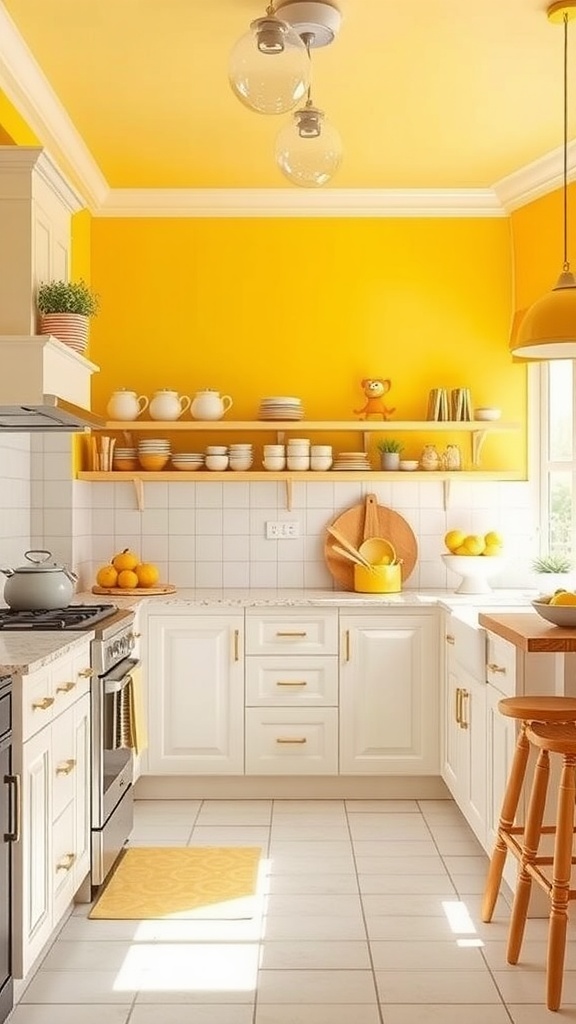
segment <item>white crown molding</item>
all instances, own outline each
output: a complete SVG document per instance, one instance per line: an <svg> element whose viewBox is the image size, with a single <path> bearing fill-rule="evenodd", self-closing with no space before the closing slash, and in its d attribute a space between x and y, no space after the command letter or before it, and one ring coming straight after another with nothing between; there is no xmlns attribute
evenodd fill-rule
<svg viewBox="0 0 576 1024"><path fill-rule="evenodd" d="M0 1L0 87L4 92L45 147L56 157L62 158L72 169L88 206L96 210L105 200L109 186L83 140L53 90L48 80L35 60L2 3Z"/></svg>
<svg viewBox="0 0 576 1024"><path fill-rule="evenodd" d="M493 189L507 214L561 187L563 183L563 147L559 147L496 182ZM568 143L568 181L576 179L576 140Z"/></svg>
<svg viewBox="0 0 576 1024"><path fill-rule="evenodd" d="M13 184L15 176L19 181L17 188L30 197L33 193L32 174L33 170L50 188L53 193L57 195L64 207L71 213L75 213L84 208L84 200L78 191L74 190L62 173L57 165L42 147L6 146L0 146L0 176L4 182L9 178Z"/></svg>
<svg viewBox="0 0 576 1024"><path fill-rule="evenodd" d="M425 190L346 189L309 190L308 189L111 189L105 201L95 215L99 217L278 217L502 217L506 214L491 189L451 190L447 189Z"/></svg>

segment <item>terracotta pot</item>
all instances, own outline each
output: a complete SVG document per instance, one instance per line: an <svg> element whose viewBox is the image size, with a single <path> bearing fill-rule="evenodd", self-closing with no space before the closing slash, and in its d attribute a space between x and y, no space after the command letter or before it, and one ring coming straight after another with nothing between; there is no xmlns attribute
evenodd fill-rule
<svg viewBox="0 0 576 1024"><path fill-rule="evenodd" d="M88 345L89 318L83 314L65 313L39 314L39 334L44 335L51 335L80 353L84 353Z"/></svg>

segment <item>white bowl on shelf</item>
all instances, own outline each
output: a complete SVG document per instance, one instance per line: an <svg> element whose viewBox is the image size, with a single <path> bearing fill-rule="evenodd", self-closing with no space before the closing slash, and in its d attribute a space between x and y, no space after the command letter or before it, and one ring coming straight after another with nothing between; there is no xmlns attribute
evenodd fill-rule
<svg viewBox="0 0 576 1024"><path fill-rule="evenodd" d="M498 420L501 416L501 409L494 407L482 407L474 410L474 419L482 421L493 421Z"/></svg>
<svg viewBox="0 0 576 1024"><path fill-rule="evenodd" d="M452 572L461 576L462 580L455 592L463 594L476 594L491 593L491 588L487 580L498 575L507 560L501 556L474 556L447 554L442 554L442 558L447 568Z"/></svg>

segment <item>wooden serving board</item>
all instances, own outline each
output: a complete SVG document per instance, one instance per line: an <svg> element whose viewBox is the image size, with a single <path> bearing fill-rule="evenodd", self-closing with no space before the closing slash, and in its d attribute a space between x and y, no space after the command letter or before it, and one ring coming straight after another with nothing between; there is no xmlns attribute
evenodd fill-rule
<svg viewBox="0 0 576 1024"><path fill-rule="evenodd" d="M168 584L152 587L146 587L126 588L114 587L106 588L95 585L92 588L92 593L103 595L130 596L146 596L168 594L175 593L177 589L175 585Z"/></svg>
<svg viewBox="0 0 576 1024"><path fill-rule="evenodd" d="M402 582L408 579L414 568L418 557L418 549L417 540L408 522L398 513L384 506L379 506L375 495L367 495L364 503L353 506L338 516L331 524L353 545L358 548L362 541L371 536L378 536L387 540L394 546L397 558L402 560L401 570ZM333 578L346 590L354 590L354 565L332 550L336 541L327 533L324 550L326 564Z"/></svg>

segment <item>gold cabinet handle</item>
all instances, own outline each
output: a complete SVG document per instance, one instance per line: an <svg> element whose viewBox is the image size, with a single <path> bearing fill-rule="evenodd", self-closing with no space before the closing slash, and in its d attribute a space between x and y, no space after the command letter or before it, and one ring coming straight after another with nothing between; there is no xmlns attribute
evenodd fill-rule
<svg viewBox="0 0 576 1024"><path fill-rule="evenodd" d="M455 639L454 635L446 634L445 638L447 643L453 645L455 644Z"/></svg>
<svg viewBox="0 0 576 1024"><path fill-rule="evenodd" d="M293 687L304 687L307 685L307 681L303 681L293 680L295 681L287 680L277 680L276 683L277 686Z"/></svg>
<svg viewBox="0 0 576 1024"><path fill-rule="evenodd" d="M495 673L506 674L506 668L500 666L495 663L488 663L487 667L489 671Z"/></svg>
<svg viewBox="0 0 576 1024"><path fill-rule="evenodd" d="M276 738L276 744L294 744L301 745L306 744L308 738L304 737L299 738Z"/></svg>
<svg viewBox="0 0 576 1024"><path fill-rule="evenodd" d="M277 631L276 634L277 637L297 637L302 638L307 636L307 631Z"/></svg>
<svg viewBox="0 0 576 1024"><path fill-rule="evenodd" d="M350 661L350 654L351 656L350 647L350 630L347 629L344 634L345 646L345 650L344 659L346 662Z"/></svg>
<svg viewBox="0 0 576 1024"><path fill-rule="evenodd" d="M76 854L72 853L68 853L63 856L62 859L57 862L56 866L56 870L59 871L63 870L68 871L71 869L75 862L76 858Z"/></svg>
<svg viewBox="0 0 576 1024"><path fill-rule="evenodd" d="M71 681L67 681L62 683L56 687L56 693L68 693L73 690L77 686L76 682Z"/></svg>
<svg viewBox="0 0 576 1024"><path fill-rule="evenodd" d="M55 698L51 697L45 697L38 701L32 703L32 710L45 710L49 708L55 702Z"/></svg>
<svg viewBox="0 0 576 1024"><path fill-rule="evenodd" d="M92 678L95 674L93 668L86 668L78 671L78 678Z"/></svg>
<svg viewBox="0 0 576 1024"><path fill-rule="evenodd" d="M73 771L76 766L76 759L70 758L60 763L56 768L56 775L63 775L67 776Z"/></svg>
<svg viewBox="0 0 576 1024"><path fill-rule="evenodd" d="M461 723L461 696L462 692L460 687L457 687L455 691L455 719L457 724L460 725Z"/></svg>
<svg viewBox="0 0 576 1024"><path fill-rule="evenodd" d="M460 724L463 729L469 729L469 724L467 720L467 716L465 714L465 707L464 702L466 702L466 711L468 706L468 700L470 695L468 690L461 690L461 719Z"/></svg>
<svg viewBox="0 0 576 1024"><path fill-rule="evenodd" d="M237 662L239 661L239 630L235 628L234 633L234 661Z"/></svg>

